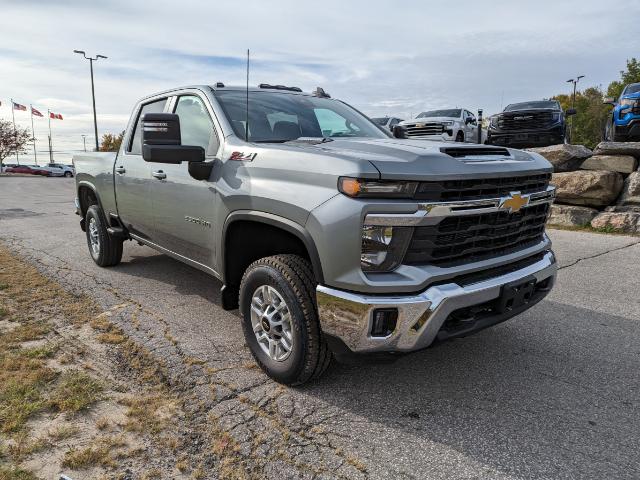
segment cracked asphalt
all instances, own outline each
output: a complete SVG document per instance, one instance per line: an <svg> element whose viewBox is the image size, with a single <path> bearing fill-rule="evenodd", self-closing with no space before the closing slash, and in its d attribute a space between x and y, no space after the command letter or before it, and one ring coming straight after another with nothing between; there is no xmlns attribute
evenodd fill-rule
<svg viewBox="0 0 640 480"><path fill-rule="evenodd" d="M266 478L593 478L640 479L640 298L637 285L640 280L640 238L550 230L561 269L552 295L523 315L471 337L454 341L401 358L394 363L351 366L334 365L319 382L293 390L276 385L255 368L244 341L236 312L224 312L219 305L219 283L208 276L145 247L127 241L122 265L102 270L92 262L73 207L74 181L60 178L0 177L0 240L72 291L93 297L131 337L146 347L168 367L173 382L238 441L241 454Z"/></svg>

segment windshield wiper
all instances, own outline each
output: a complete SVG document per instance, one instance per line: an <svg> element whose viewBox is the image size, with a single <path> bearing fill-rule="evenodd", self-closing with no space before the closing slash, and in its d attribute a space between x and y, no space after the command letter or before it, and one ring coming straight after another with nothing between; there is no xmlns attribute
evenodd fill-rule
<svg viewBox="0 0 640 480"><path fill-rule="evenodd" d="M333 139L332 138L324 137L299 137L299 138L292 140L286 143L297 143L316 144L320 144L333 141Z"/></svg>

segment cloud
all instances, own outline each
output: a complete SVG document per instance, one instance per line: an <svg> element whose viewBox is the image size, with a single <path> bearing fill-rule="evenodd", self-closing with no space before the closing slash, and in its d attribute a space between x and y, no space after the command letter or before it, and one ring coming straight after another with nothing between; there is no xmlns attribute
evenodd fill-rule
<svg viewBox="0 0 640 480"><path fill-rule="evenodd" d="M451 5L425 1L405 0L400 8L386 0L317 2L244 0L210 2L155 0L152 4L119 0L86 1L4 0L0 22L1 41L0 56L0 117L11 119L10 97L46 112L47 107L66 116L64 121L52 122L55 145L66 152L81 149L83 133L91 145L93 131L88 61L72 53L75 48L110 57L94 64L99 133L122 131L135 101L149 93L181 85L208 83L244 84L246 48L251 48L251 84L272 83L295 85L309 91L319 86L372 116L388 114L407 116L426 109L456 106L493 113L508 102L547 97L568 89L564 80L579 74L586 75L584 86L604 84L616 78L626 59L640 51L640 36L620 33L637 31L640 3L616 0L604 4L596 0L459 2ZM45 145L49 126L45 118L33 121L40 145ZM30 115L16 112L16 121L30 128Z"/></svg>

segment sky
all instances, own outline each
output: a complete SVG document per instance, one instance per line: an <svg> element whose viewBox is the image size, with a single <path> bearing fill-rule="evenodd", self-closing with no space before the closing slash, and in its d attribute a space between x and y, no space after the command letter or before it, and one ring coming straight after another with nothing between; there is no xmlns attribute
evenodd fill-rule
<svg viewBox="0 0 640 480"><path fill-rule="evenodd" d="M251 49L251 84L267 83L293 85L309 92L319 86L370 116L394 115L406 118L428 109L456 107L493 114L509 103L545 98L572 90L566 79L585 74L578 87L603 86L618 78L628 58L640 56L640 0L508 0L442 2L409 0L403 2L347 0L304 1L276 0L195 1L73 0L0 0L0 118L11 120L10 98L21 104L62 114L65 120L51 120L56 161L69 162L74 151L83 150L83 133L90 149L94 144L89 62L72 51L76 49L109 57L94 64L96 101L99 135L123 131L136 100L148 94L182 85L224 83L229 85L245 83L245 50ZM46 163L48 126L46 117L34 119L39 164ZM29 112L15 112L17 124L31 129ZM33 153L23 156L24 163L33 163Z"/></svg>

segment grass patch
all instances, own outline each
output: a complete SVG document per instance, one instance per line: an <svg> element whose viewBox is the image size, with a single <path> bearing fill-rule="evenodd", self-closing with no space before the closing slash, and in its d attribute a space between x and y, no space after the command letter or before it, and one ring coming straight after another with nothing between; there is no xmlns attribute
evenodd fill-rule
<svg viewBox="0 0 640 480"><path fill-rule="evenodd" d="M84 469L97 466L109 467L113 467L117 465L117 459L122 458L127 455L121 449L127 446L127 442L121 437L106 437L101 439L92 445L80 449L72 448L66 452L61 466L76 470L79 469Z"/></svg>
<svg viewBox="0 0 640 480"><path fill-rule="evenodd" d="M10 467L0 466L0 480L38 480L38 478L30 471L15 467Z"/></svg>
<svg viewBox="0 0 640 480"><path fill-rule="evenodd" d="M122 404L128 407L127 413L127 421L124 428L128 431L137 432L148 432L154 434L158 433L165 429L171 419L175 414L177 408L173 401L165 395L161 393L154 393L143 396L120 400Z"/></svg>
<svg viewBox="0 0 640 480"><path fill-rule="evenodd" d="M79 427L72 425L63 425L48 431L48 436L52 441L57 442L62 441L77 435L80 431Z"/></svg>
<svg viewBox="0 0 640 480"><path fill-rule="evenodd" d="M100 399L103 388L101 384L93 378L82 371L75 370L66 372L62 375L58 383L50 395L48 404L52 408L58 411L65 412L78 412L87 408Z"/></svg>

